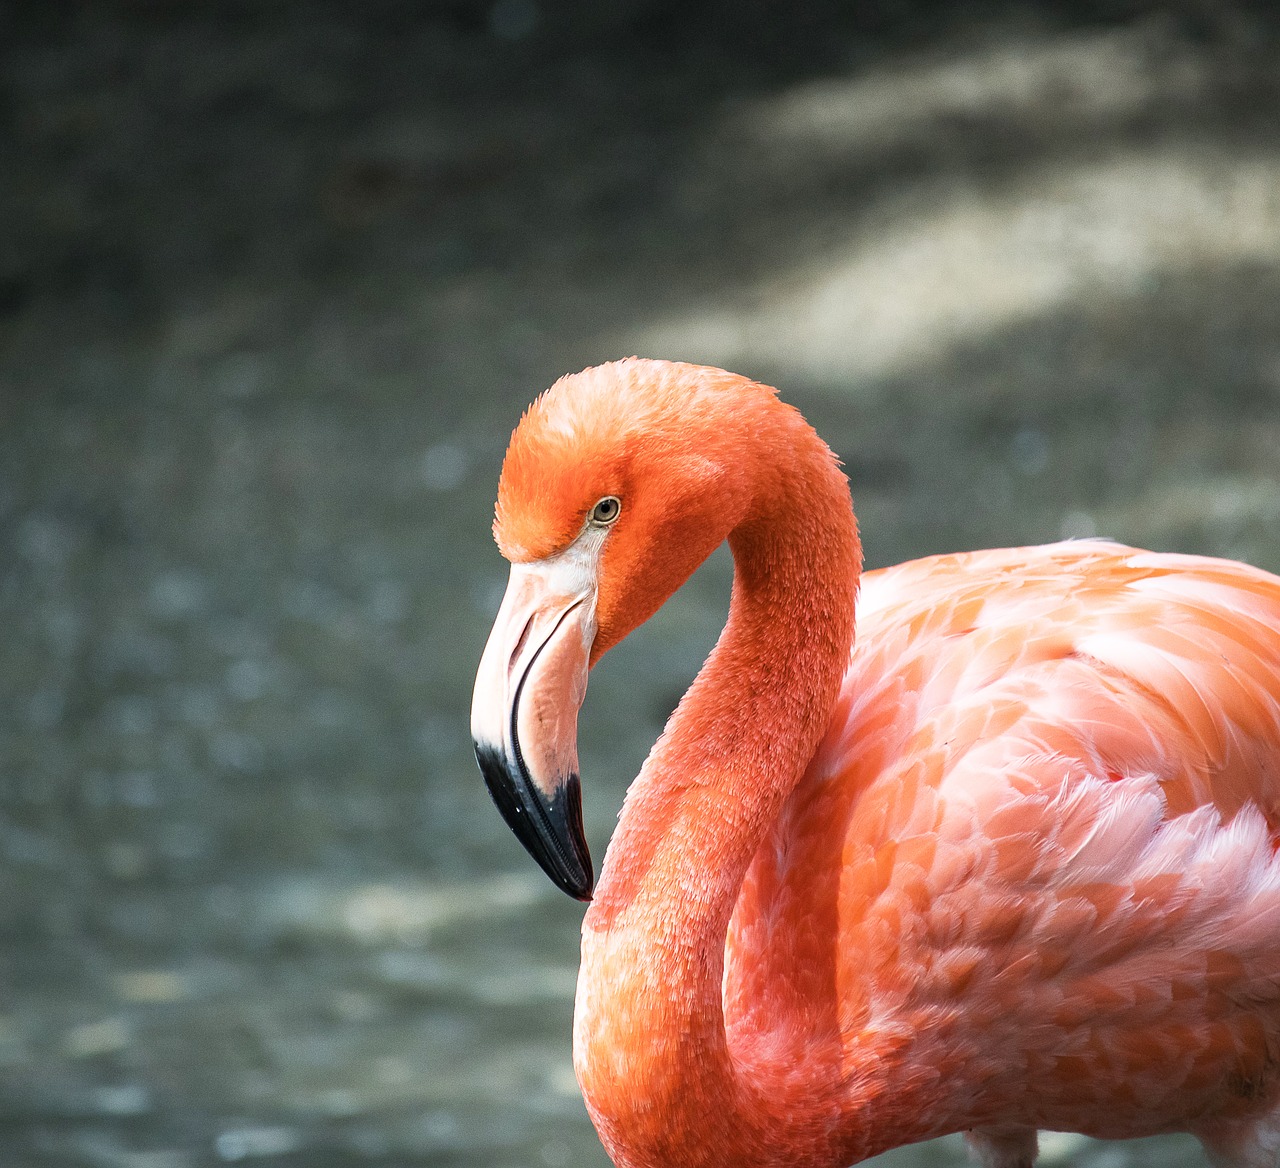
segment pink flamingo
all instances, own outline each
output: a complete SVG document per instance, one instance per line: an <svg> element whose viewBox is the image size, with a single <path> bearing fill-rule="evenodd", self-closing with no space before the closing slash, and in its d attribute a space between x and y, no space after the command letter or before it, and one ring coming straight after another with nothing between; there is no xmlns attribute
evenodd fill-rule
<svg viewBox="0 0 1280 1168"><path fill-rule="evenodd" d="M499 487L494 535L512 565L510 584L480 666L472 717L478 757L491 793L514 831L559 887L591 904L585 917L573 1047L581 1090L606 1149L623 1168L837 1168L898 1145L961 1130L989 1168L1031 1165L1039 1127L1117 1138L1190 1130L1218 1163L1273 1168L1280 1134L1280 579L1237 562L1144 552L1100 540L932 557L860 576L860 548L847 484L827 446L773 390L715 369L631 358L562 379L527 411L512 438ZM590 664L648 617L726 537L736 560L728 625L630 789L595 889L581 822L575 724Z"/></svg>

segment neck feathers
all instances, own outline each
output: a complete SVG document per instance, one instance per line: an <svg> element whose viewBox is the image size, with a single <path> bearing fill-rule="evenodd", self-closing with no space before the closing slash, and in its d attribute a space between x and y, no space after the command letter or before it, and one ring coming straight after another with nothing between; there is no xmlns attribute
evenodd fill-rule
<svg viewBox="0 0 1280 1168"><path fill-rule="evenodd" d="M707 1142L707 1116L722 1116L727 1126L722 1139L749 1140L753 1108L744 1106L725 1038L721 988L727 927L751 859L802 775L829 720L852 645L855 595L861 555L846 481L826 446L795 411L771 398L742 471L753 476L750 506L728 538L736 563L729 622L630 790L586 920L575 1032L576 1063L589 1107L619 1164L697 1163L694 1147ZM647 1131L644 1115L664 1116L662 1131Z"/></svg>

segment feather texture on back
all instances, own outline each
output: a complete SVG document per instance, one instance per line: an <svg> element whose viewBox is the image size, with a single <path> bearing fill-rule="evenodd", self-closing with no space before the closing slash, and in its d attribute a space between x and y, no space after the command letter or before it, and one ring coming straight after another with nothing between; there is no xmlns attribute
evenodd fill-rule
<svg viewBox="0 0 1280 1168"><path fill-rule="evenodd" d="M754 1045L765 1044L771 1065L788 1044L796 1056L838 1036L844 1073L855 1078L871 1043L888 1098L908 1116L936 1086L921 1081L920 1065L954 1079L957 1113L1044 1128L1075 1128L1082 1104L1097 1107L1091 1134L1118 1137L1185 1127L1187 1114L1245 1114L1280 1087L1280 759L1280 588L1273 577L1236 563L1147 553L1100 541L934 557L863 576L856 645L829 731L745 882L728 941L726 1024L749 1066ZM838 1001L840 1017L799 1029L768 990L799 967L796 1001ZM955 1124L931 1105L925 1136ZM815 921L839 920L839 944Z"/></svg>

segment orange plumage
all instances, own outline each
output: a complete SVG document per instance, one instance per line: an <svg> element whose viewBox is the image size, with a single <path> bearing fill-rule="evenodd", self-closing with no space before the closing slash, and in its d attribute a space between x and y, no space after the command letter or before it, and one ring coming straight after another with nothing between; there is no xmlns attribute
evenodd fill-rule
<svg viewBox="0 0 1280 1168"><path fill-rule="evenodd" d="M505 817L560 886L586 899L593 889L580 818L574 725L589 663L641 622L727 537L736 560L728 626L631 788L585 919L574 1060L588 1107L609 1153L625 1168L685 1166L836 1168L899 1144L963 1130L988 1166L1030 1165L1038 1127L1117 1138L1188 1129L1227 1164L1274 1165L1280 1139L1280 579L1234 562L1144 552L1101 541L935 557L864 575L847 486L822 441L773 391L717 370L631 359L562 380L529 410L513 438L500 485L496 537L513 564L512 584L481 666L472 721L482 768Z"/></svg>

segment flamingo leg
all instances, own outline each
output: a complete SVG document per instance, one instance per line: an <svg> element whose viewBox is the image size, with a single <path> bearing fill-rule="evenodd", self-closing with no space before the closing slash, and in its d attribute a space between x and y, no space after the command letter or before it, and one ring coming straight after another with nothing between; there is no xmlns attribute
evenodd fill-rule
<svg viewBox="0 0 1280 1168"><path fill-rule="evenodd" d="M1038 1149L1036 1129L1018 1126L1002 1126L983 1129L976 1129L965 1133L965 1139L972 1157L984 1168L1032 1168L1037 1156Z"/></svg>

